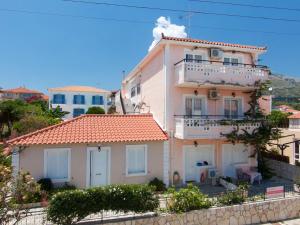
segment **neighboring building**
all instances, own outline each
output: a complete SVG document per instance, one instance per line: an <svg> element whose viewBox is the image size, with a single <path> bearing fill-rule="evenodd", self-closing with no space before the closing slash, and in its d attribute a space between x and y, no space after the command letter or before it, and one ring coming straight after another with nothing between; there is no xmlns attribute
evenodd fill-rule
<svg viewBox="0 0 300 225"><path fill-rule="evenodd" d="M166 180L168 169L166 146L167 136L161 129L149 113L141 115L84 115L40 130L8 141L10 151L12 151L12 164L15 168L15 172L21 170L29 171L32 176L37 180L44 178L51 178L53 183L57 184L66 182L75 186L81 188L111 184L136 183L146 183L155 177Z"/></svg>
<svg viewBox="0 0 300 225"><path fill-rule="evenodd" d="M266 52L266 48L244 45L215 42L185 38L177 38L162 36L161 40L129 74L122 82L122 88L116 99L117 108L125 113L152 113L157 122L169 135L168 147L169 151L169 175L170 181L166 184L183 183L190 181L205 182L209 170L216 170L220 175L236 177L236 167L246 165L254 168L257 164L256 159L248 157L252 154L252 149L241 144L232 145L226 141L222 133L228 133L236 127L225 122L229 120L244 120L244 113L249 109L250 93L256 86L257 82L267 80L269 72L268 67L255 65L261 54ZM253 122L241 125L240 129L252 130L260 124ZM271 104L267 103L266 108L269 112Z"/></svg>
<svg viewBox="0 0 300 225"><path fill-rule="evenodd" d="M93 87L83 86L65 86L67 87L52 88L48 88L50 101L49 107L55 108L58 106L64 111L70 112L64 118L68 119L79 116L86 113L90 107L101 107L107 112L108 107L107 103L110 96L110 92L105 90Z"/></svg>
<svg viewBox="0 0 300 225"><path fill-rule="evenodd" d="M31 90L24 87L20 87L18 88L2 90L0 92L0 100L12 100L19 99L24 101L39 100L43 100L47 101L48 97L41 92L35 90Z"/></svg>

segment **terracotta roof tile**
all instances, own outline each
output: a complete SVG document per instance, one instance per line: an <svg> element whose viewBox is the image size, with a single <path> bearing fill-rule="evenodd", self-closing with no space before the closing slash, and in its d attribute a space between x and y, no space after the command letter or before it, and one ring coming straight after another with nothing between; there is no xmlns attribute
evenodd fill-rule
<svg viewBox="0 0 300 225"><path fill-rule="evenodd" d="M153 118L151 114L141 114L137 115L83 115L65 122L39 130L35 132L12 139L7 142L10 146L16 145L23 146L41 144L58 144L81 143L94 143L115 142L148 141L163 141L168 139L167 135L160 128Z"/></svg>
<svg viewBox="0 0 300 225"><path fill-rule="evenodd" d="M35 90L31 90L24 87L20 87L18 88L10 89L2 90L2 92L10 93L25 94L43 94L40 92Z"/></svg>
<svg viewBox="0 0 300 225"><path fill-rule="evenodd" d="M162 36L162 39L166 40L170 40L184 42L188 42L204 44L213 45L228 47L233 47L240 48L251 49L256 50L263 51L267 49L266 47L262 47L246 45L234 44L221 42L217 42L204 40L197 39L185 38L181 38L165 36Z"/></svg>
<svg viewBox="0 0 300 225"><path fill-rule="evenodd" d="M48 91L58 92L62 91L60 92L84 92L101 93L109 93L109 91L103 89L87 86L64 86L66 87L49 88Z"/></svg>

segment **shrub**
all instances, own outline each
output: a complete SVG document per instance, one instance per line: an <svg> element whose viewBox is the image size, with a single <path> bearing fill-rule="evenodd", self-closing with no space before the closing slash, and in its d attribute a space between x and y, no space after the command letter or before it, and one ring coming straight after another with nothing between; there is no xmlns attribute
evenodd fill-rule
<svg viewBox="0 0 300 225"><path fill-rule="evenodd" d="M155 187L155 191L157 191L162 192L166 190L166 187L162 180L159 179L155 177L154 179L149 182L149 183L150 186L154 186Z"/></svg>
<svg viewBox="0 0 300 225"><path fill-rule="evenodd" d="M262 152L262 156L266 158L269 158L275 160L284 162L289 163L289 157L287 156L281 155L277 152L273 151L269 151L267 152Z"/></svg>
<svg viewBox="0 0 300 225"><path fill-rule="evenodd" d="M218 203L222 205L226 205L241 204L246 201L246 197L245 193L246 191L244 187L239 187L237 190L233 191L229 191L222 195L218 198Z"/></svg>
<svg viewBox="0 0 300 225"><path fill-rule="evenodd" d="M51 221L56 224L65 225L74 224L84 218L90 214L89 209L90 204L87 192L82 190L72 190L70 191L60 192L54 195L49 204L47 211L47 219Z"/></svg>
<svg viewBox="0 0 300 225"><path fill-rule="evenodd" d="M52 182L50 178L44 178L40 179L37 183L40 184L40 187L42 191L44 191L48 192L52 191L53 187L53 186Z"/></svg>
<svg viewBox="0 0 300 225"><path fill-rule="evenodd" d="M88 109L86 113L87 114L105 114L105 110L101 107L92 107L88 108Z"/></svg>
<svg viewBox="0 0 300 225"><path fill-rule="evenodd" d="M179 213L181 212L185 212L199 209L208 208L212 206L212 202L207 198L209 197L200 192L199 188L190 184L189 184L187 188L184 188L180 189L177 193L174 189L168 190L171 195L170 201L168 203L168 207L170 211Z"/></svg>
<svg viewBox="0 0 300 225"><path fill-rule="evenodd" d="M109 185L111 186L93 188L84 190L72 190L56 193L50 202L47 212L47 219L55 223L64 225L65 224L71 224L79 221L90 214L100 212L103 210L109 210L126 212L130 211L140 213L157 210L159 204L158 198L154 195L154 191L153 187L146 185Z"/></svg>

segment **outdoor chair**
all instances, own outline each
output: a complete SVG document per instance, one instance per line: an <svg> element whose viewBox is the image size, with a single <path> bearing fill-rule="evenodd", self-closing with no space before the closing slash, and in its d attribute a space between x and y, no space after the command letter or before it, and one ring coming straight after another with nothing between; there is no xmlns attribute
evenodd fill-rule
<svg viewBox="0 0 300 225"><path fill-rule="evenodd" d="M242 168L237 168L236 171L236 173L238 181L243 181L250 182L251 178L250 175L249 175L245 173L244 172Z"/></svg>

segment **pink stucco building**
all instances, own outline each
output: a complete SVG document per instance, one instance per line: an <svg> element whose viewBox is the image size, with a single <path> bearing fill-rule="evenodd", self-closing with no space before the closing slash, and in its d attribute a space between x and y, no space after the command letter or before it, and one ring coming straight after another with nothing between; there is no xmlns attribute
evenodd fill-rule
<svg viewBox="0 0 300 225"><path fill-rule="evenodd" d="M168 134L169 138L166 148L168 152L167 157L164 161L168 162L167 171L169 176L163 180L167 184L182 183L189 181L204 182L211 171L216 171L219 175L235 177L235 166L256 166L256 159L250 157L252 149L241 144L233 145L227 142L221 133L227 133L235 128L229 122L233 120L244 120L244 114L249 108L249 90L254 90L256 81L263 81L268 79L269 71L267 67L257 65L259 56L266 52L266 48L253 46L182 38L167 37L162 35L160 42L141 60L122 82L122 86L119 97L120 105L119 110L125 113L152 113L155 120ZM243 123L242 128L250 131L259 125L254 123ZM270 103L265 103L267 108Z"/></svg>

